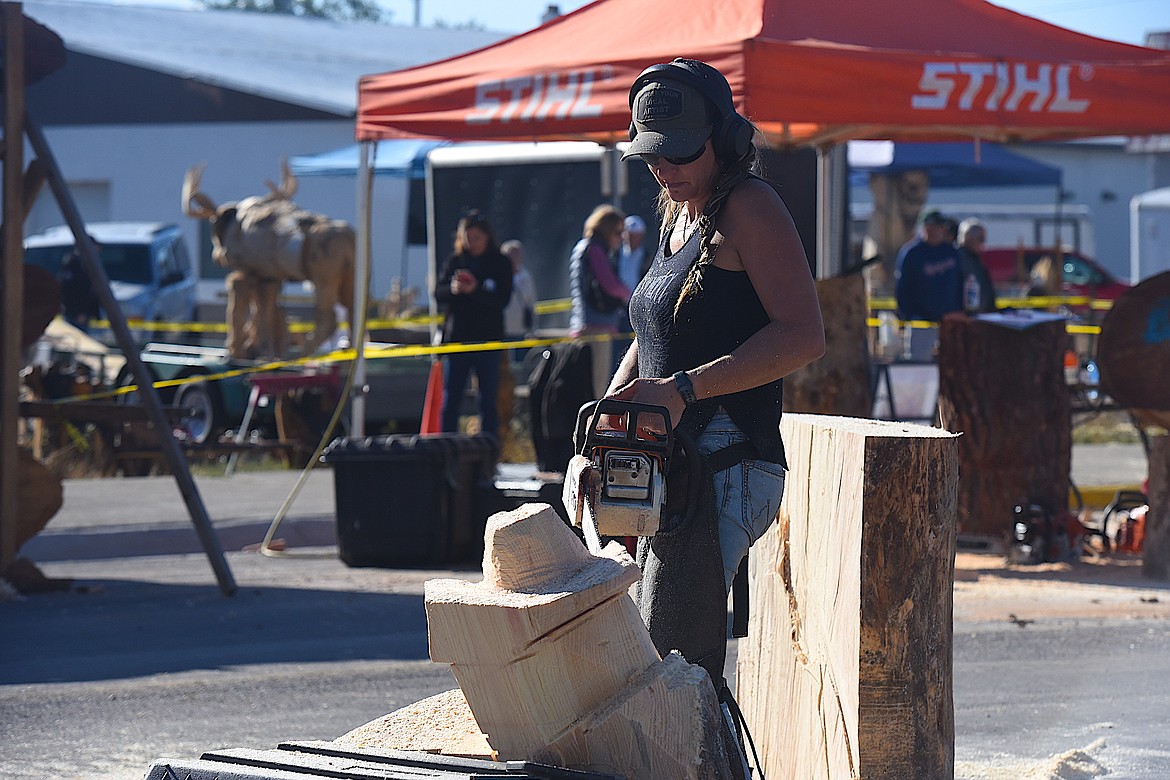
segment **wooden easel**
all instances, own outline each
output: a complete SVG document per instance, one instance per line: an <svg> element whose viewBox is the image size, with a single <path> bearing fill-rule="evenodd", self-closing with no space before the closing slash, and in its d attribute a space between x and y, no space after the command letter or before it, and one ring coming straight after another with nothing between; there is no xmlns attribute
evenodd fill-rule
<svg viewBox="0 0 1170 780"><path fill-rule="evenodd" d="M18 554L16 528L18 488L16 426L19 413L18 376L21 364L20 319L11 313L22 311L24 277L21 227L41 185L47 181L81 252L83 263L138 386L148 420L156 432L167 464L175 478L223 594L230 595L237 589L219 541L183 455L172 434L152 378L141 359L126 320L110 289L109 281L92 241L86 235L83 221L39 125L27 116L24 98L25 76L24 17L20 3L2 2L0 8L4 61L3 175L3 270L0 302L6 315L0 319L0 514L0 571L6 570ZM26 137L36 156L25 172L23 165L23 142Z"/></svg>

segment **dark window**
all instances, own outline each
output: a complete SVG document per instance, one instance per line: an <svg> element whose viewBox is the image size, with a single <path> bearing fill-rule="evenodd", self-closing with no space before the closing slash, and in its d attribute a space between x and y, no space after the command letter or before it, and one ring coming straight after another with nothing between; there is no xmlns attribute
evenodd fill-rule
<svg viewBox="0 0 1170 780"><path fill-rule="evenodd" d="M152 280L151 260L149 247L142 245L108 245L100 245L100 254L102 263L110 280L138 284L149 284ZM73 251L72 245L65 247L39 247L26 250L26 261L44 268L55 274L59 274L63 262Z"/></svg>
<svg viewBox="0 0 1170 780"><path fill-rule="evenodd" d="M407 209L407 228L406 243L413 245L424 245L428 244L427 228L426 189L424 179L411 179L409 187L409 193Z"/></svg>

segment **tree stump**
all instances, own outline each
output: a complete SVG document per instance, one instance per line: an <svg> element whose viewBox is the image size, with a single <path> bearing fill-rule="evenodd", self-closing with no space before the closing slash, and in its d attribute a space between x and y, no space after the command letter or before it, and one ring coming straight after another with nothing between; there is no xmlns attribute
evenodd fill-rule
<svg viewBox="0 0 1170 780"><path fill-rule="evenodd" d="M867 349L867 324L868 310L864 279L859 273L847 276L816 281L816 285L825 328L826 352L822 358L795 372L785 379L784 407L786 411L861 417L870 416L872 400L869 389L869 365Z"/></svg>
<svg viewBox="0 0 1170 780"><path fill-rule="evenodd" d="M954 736L952 688L952 598L957 460L955 436L940 429L911 424L785 414L782 425L790 469L778 521L754 546L749 557L751 612L748 635L739 645L736 692L769 779L854 778L901 780L953 778Z"/></svg>
<svg viewBox="0 0 1170 780"><path fill-rule="evenodd" d="M958 442L959 465L958 530L963 533L1001 537L1007 534L1014 504L1025 500L1045 505L1055 513L1067 509L1071 460L1070 400L1063 373L1063 358L1068 342L1064 321L1045 322L1019 330L959 315L949 315L940 326L939 369L939 411L945 429L962 434Z"/></svg>
<svg viewBox="0 0 1170 780"><path fill-rule="evenodd" d="M1170 434L1150 436L1148 454L1149 466L1149 509L1145 522L1142 574L1147 577L1164 581L1170 580Z"/></svg>

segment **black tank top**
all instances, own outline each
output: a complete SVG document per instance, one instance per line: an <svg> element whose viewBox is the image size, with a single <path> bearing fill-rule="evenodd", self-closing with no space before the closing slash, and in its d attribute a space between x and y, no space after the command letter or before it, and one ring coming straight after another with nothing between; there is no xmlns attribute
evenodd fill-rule
<svg viewBox="0 0 1170 780"><path fill-rule="evenodd" d="M699 256L700 238L696 230L677 253L668 256L668 236L661 241L655 259L631 298L629 309L631 323L637 337L640 377L659 378L694 368L729 354L771 321L745 271L729 271L709 264L702 266L701 287L684 301L675 319L674 308L690 268ZM782 379L758 387L728 395L701 400L686 409L679 426L696 436L704 429L721 406L741 431L755 444L761 459L786 465L779 429L782 404Z"/></svg>

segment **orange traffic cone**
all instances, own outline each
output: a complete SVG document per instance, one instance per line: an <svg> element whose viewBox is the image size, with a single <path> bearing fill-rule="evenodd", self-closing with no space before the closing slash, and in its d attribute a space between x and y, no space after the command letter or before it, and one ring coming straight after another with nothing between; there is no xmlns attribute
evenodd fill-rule
<svg viewBox="0 0 1170 780"><path fill-rule="evenodd" d="M444 381L442 361L437 359L432 362L429 374L420 430L420 434L436 434L442 432L441 413Z"/></svg>

